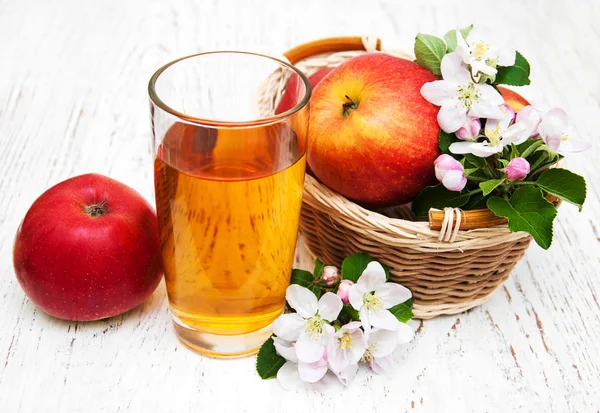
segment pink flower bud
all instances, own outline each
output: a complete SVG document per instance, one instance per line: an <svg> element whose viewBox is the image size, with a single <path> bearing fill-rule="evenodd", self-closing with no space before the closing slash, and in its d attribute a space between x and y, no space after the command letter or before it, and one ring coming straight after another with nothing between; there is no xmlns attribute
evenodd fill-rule
<svg viewBox="0 0 600 413"><path fill-rule="evenodd" d="M530 164L525 158L519 157L511 160L505 169L505 173L508 180L513 181L521 180L525 178L529 174L530 170Z"/></svg>
<svg viewBox="0 0 600 413"><path fill-rule="evenodd" d="M325 283L326 285L331 286L335 284L339 279L340 278L338 269L334 266L325 266L322 271L321 278Z"/></svg>
<svg viewBox="0 0 600 413"><path fill-rule="evenodd" d="M349 302L349 295L350 287L355 284L354 283L353 281L345 279L341 281L337 291L337 294L344 304L348 304Z"/></svg>
<svg viewBox="0 0 600 413"><path fill-rule="evenodd" d="M463 140L467 140L471 139L475 137L480 133L481 129L481 122L479 118L471 118L470 122L465 126L461 127L457 132L456 130L456 135L459 139Z"/></svg>
<svg viewBox="0 0 600 413"><path fill-rule="evenodd" d="M456 160L452 156L445 154L441 154L434 162L436 178L448 189L452 191L456 191L460 192L465 187L467 180L464 174L464 167Z"/></svg>

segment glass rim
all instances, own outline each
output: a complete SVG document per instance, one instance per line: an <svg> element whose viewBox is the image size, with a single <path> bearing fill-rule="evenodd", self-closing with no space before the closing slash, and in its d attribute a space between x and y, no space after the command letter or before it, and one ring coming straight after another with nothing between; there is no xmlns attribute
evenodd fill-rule
<svg viewBox="0 0 600 413"><path fill-rule="evenodd" d="M288 118L300 110L308 104L312 93L312 88L307 76L301 71L293 65L283 60L267 55L258 53L232 50L215 51L203 52L185 56L169 62L158 69L152 76L148 84L148 92L151 102L164 111L186 122L204 126L225 127L235 128L238 127L249 127L270 124ZM284 112L270 116L248 121L225 121L209 119L188 115L172 108L161 99L155 89L156 83L162 73L172 66L182 61L198 57L213 54L233 54L246 55L263 58L276 62L281 66L286 67L299 75L305 85L306 91L301 101L292 108Z"/></svg>

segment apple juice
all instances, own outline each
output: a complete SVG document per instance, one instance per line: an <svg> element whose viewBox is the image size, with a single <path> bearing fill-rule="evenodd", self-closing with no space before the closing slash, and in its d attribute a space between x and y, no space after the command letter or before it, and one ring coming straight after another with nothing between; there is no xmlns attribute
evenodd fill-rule
<svg viewBox="0 0 600 413"><path fill-rule="evenodd" d="M210 128L178 123L170 127L158 149L154 165L157 211L167 290L172 311L179 321L196 330L216 335L241 335L269 326L281 313L285 303L285 291L289 283L299 222L305 167L305 144L287 122L267 126L243 128Z"/></svg>

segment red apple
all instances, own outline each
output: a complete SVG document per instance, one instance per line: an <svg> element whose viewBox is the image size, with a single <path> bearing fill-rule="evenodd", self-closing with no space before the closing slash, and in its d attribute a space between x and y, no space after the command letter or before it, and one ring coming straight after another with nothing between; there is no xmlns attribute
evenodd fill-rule
<svg viewBox="0 0 600 413"><path fill-rule="evenodd" d="M511 90L504 87L498 86L498 89L505 100L505 103L511 107L516 113L525 106L530 105L528 101L519 94Z"/></svg>
<svg viewBox="0 0 600 413"><path fill-rule="evenodd" d="M118 315L135 307L152 294L161 279L162 271L156 214L148 202L138 193L126 185L104 176L95 174L88 174L75 177L60 183L43 193L31 206L17 232L13 252L14 266L18 281L25 292L38 307L52 316L68 320L91 321Z"/></svg>
<svg viewBox="0 0 600 413"><path fill-rule="evenodd" d="M424 83L438 80L431 72L411 61L380 53L368 53L346 61L323 79L312 95L308 143L308 162L313 172L324 184L357 203L369 206L387 206L405 203L414 199L423 188L435 182L433 163L439 153L438 143L439 129L437 118L438 108L425 100L419 92Z"/></svg>
<svg viewBox="0 0 600 413"><path fill-rule="evenodd" d="M298 96L301 92L300 76L295 73L293 73L289 80L281 99L274 113L277 114L282 113L293 108L298 102ZM319 70L310 76L308 78L312 88L315 89L322 79L334 69L333 67L326 67Z"/></svg>

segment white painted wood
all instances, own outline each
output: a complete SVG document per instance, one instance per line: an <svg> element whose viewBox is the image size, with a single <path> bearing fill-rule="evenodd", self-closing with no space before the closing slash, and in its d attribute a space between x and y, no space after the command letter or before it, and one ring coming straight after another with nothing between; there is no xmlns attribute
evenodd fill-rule
<svg viewBox="0 0 600 413"><path fill-rule="evenodd" d="M600 9L598 0L558 1L481 0L477 2L421 1L266 1L52 0L0 0L0 282L0 412L327 412L331 411L366 412L597 412L600 407L600 280L600 224L598 120L600 116L600 31L597 25ZM235 48L277 54L298 43L332 35L375 34L388 41L387 45L410 49L417 31L442 34L448 29L476 21L504 30L533 65L533 86L522 92L537 102L562 106L571 114L575 134L596 143L592 151L571 158L570 167L588 177L589 199L582 213L567 204L560 211L553 248L547 253L533 246L516 268L510 280L483 306L455 317L442 317L421 323L415 341L397 352L398 370L389 378L362 373L343 395L324 396L310 391L284 392L276 381L262 382L254 372L254 358L220 362L201 357L182 347L172 332L163 284L146 303L125 315L94 323L69 323L53 319L36 309L20 289L13 273L11 254L14 233L27 208L44 189L68 177L87 172L101 172L131 185L150 200L153 195L146 84L154 69L173 58L199 51Z"/></svg>

